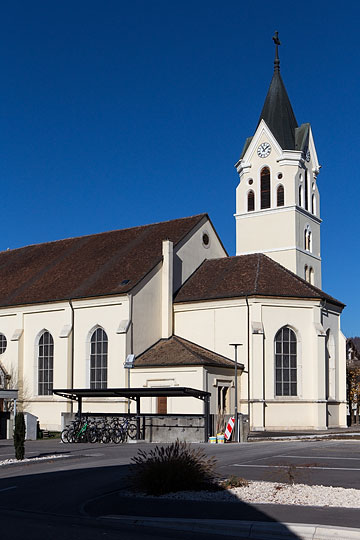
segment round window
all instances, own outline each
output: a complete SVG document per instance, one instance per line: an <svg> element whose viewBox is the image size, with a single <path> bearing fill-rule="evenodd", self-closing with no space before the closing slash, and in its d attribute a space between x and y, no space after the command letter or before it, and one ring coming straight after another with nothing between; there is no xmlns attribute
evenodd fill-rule
<svg viewBox="0 0 360 540"><path fill-rule="evenodd" d="M207 233L203 233L202 240L204 246L207 247L208 247L210 243L210 239L208 234Z"/></svg>
<svg viewBox="0 0 360 540"><path fill-rule="evenodd" d="M7 340L5 336L5 335L0 333L0 354L3 354L5 351L7 347Z"/></svg>
<svg viewBox="0 0 360 540"><path fill-rule="evenodd" d="M278 179L282 179L283 175L284 174L280 173L278 175Z"/></svg>
<svg viewBox="0 0 360 540"><path fill-rule="evenodd" d="M249 185L252 185L253 183L253 179L249 179L248 182Z"/></svg>

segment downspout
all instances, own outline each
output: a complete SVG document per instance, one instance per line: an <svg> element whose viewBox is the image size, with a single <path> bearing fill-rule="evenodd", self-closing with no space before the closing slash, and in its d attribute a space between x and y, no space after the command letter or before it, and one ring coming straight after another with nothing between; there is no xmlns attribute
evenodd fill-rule
<svg viewBox="0 0 360 540"><path fill-rule="evenodd" d="M132 294L128 294L129 308L129 319L130 323L129 327L130 331L130 354L133 354L133 319L132 321L133 315L133 296ZM128 414L130 415L131 411L131 402L130 398L128 398L127 409ZM128 374L127 381L127 385L129 389L130 387L130 368L127 368Z"/></svg>
<svg viewBox="0 0 360 540"><path fill-rule="evenodd" d="M74 332L74 309L71 298L70 300L69 298L69 304L71 311L71 333L72 337L71 338L71 353L70 351L71 356L70 361L71 365L70 374L70 388L73 389L74 385ZM73 414L73 400L71 400L70 409L71 414Z"/></svg>
<svg viewBox="0 0 360 540"><path fill-rule="evenodd" d="M263 359L263 426L265 430L266 425L266 421L265 416L266 411L265 392L266 377L265 370L266 366L265 357L265 334L263 334L263 355L262 353Z"/></svg>
<svg viewBox="0 0 360 540"><path fill-rule="evenodd" d="M250 420L250 311L248 299L248 298L247 294L245 298L246 299L247 311L247 356L248 378L248 414L249 434L250 432L250 425L251 427Z"/></svg>
<svg viewBox="0 0 360 540"><path fill-rule="evenodd" d="M129 304L129 315L130 327L129 325L130 331L130 353L128 354L133 354L133 319L132 321L133 315L133 296L132 294L128 294Z"/></svg>

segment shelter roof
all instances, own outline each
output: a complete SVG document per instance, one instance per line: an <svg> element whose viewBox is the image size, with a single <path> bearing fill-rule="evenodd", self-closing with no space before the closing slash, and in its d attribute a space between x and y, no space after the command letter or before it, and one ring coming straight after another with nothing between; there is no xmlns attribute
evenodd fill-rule
<svg viewBox="0 0 360 540"><path fill-rule="evenodd" d="M96 398L109 397L107 398L122 397L132 399L144 397L158 397L162 396L179 397L194 397L201 399L210 396L210 392L200 390L189 387L142 387L140 388L122 388L88 389L54 389L53 394L72 400L77 400L80 398Z"/></svg>
<svg viewBox="0 0 360 540"><path fill-rule="evenodd" d="M192 302L196 301L249 296L284 297L325 300L342 308L345 306L340 302L265 255L258 252L258 254L245 255L218 259L206 260L190 277L179 290L175 296L175 302Z"/></svg>
<svg viewBox="0 0 360 540"><path fill-rule="evenodd" d="M134 364L134 368L145 367L153 367L160 366L164 367L177 366L190 366L188 365L222 367L234 369L235 365L234 361L228 358L193 343L178 336L173 336L167 339L161 339L151 347L136 358ZM242 364L238 363L238 368L244 368Z"/></svg>
<svg viewBox="0 0 360 540"><path fill-rule="evenodd" d="M162 259L162 240L169 239L176 245L196 226L204 219L209 219L206 213L195 216L147 225L56 241L0 252L0 306L20 305L118 294L124 294L133 288Z"/></svg>

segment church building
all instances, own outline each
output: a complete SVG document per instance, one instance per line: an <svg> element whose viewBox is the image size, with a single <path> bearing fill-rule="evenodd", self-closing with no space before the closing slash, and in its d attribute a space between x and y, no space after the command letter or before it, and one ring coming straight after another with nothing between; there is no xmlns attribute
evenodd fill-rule
<svg viewBox="0 0 360 540"><path fill-rule="evenodd" d="M0 253L0 388L19 388L19 406L38 417L43 429L60 429L62 413L72 412L72 404L52 391L57 388L191 387L211 393L210 413L232 414L235 407L235 379L234 344L238 344L238 411L249 416L251 430L296 430L346 427L346 364L345 341L339 319L345 305L321 290L320 201L317 179L320 169L310 123L298 125L281 76L277 36L273 77L253 136L247 138L236 167L240 179L236 192L236 256L229 257L207 214L25 247ZM150 413L203 413L203 403L192 397L149 398L144 399L143 411ZM88 398L83 405L88 412L127 412L127 399ZM130 354L136 358L130 376L123 363Z"/></svg>

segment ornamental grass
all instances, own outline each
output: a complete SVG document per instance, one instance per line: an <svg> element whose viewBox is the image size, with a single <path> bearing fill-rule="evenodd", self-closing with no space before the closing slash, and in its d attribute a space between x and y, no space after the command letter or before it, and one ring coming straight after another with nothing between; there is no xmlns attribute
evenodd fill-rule
<svg viewBox="0 0 360 540"><path fill-rule="evenodd" d="M207 456L202 448L194 448L185 442L178 441L166 446L158 446L147 452L140 449L136 456L131 459L131 466L129 479L133 489L148 495L161 495L172 492L183 491L215 490L220 489L215 482L217 476L215 470L216 462L215 458Z"/></svg>

